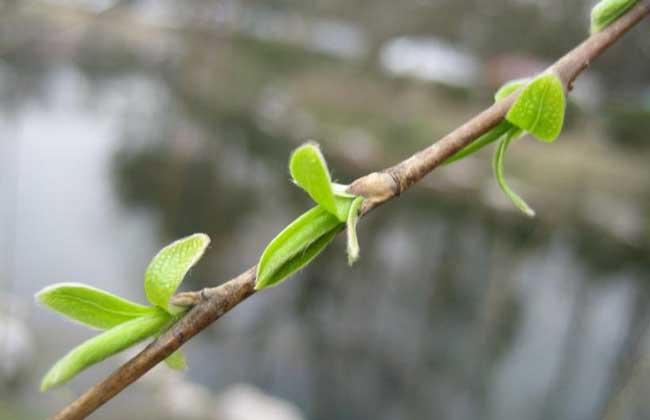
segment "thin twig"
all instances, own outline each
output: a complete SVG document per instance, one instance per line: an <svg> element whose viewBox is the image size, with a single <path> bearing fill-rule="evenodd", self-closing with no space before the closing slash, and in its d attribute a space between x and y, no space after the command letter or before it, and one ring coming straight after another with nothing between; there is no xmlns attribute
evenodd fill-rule
<svg viewBox="0 0 650 420"><path fill-rule="evenodd" d="M58 420L72 420L83 419L139 378L189 340L239 303L255 293L255 266L220 286L197 292L181 293L174 298L175 303L195 306L185 316L164 334L102 381L91 388L51 419ZM350 192L367 197L362 210L364 214L398 195L420 180L453 154L498 124L504 117L516 97L516 93L491 106L434 144L396 165L383 171L370 174L356 180L350 187ZM559 76L567 92L571 90L574 80L596 58L630 29L650 14L650 0L644 0L603 31L593 35L547 69Z"/></svg>

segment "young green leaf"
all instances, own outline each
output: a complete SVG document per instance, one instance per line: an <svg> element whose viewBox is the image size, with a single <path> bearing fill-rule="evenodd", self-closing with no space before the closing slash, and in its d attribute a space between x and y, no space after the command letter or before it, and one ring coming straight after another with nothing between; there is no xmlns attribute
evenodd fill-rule
<svg viewBox="0 0 650 420"><path fill-rule="evenodd" d="M189 270L202 256L210 241L209 237L204 234L195 234L176 241L165 247L153 258L146 271L144 286L147 298L152 304L164 309L171 313L177 312L176 308L171 307L168 302L171 297L175 292Z"/></svg>
<svg viewBox="0 0 650 420"><path fill-rule="evenodd" d="M102 330L111 328L128 321L155 312L155 308L143 306L109 293L83 284L73 283L60 283L46 287L36 294L37 301L51 309L65 316L88 326Z"/></svg>
<svg viewBox="0 0 650 420"><path fill-rule="evenodd" d="M552 74L545 74L538 77L526 86L506 115L506 119L514 125L528 132L541 141L551 142L557 138L562 129L566 105L564 92L562 84L558 77Z"/></svg>
<svg viewBox="0 0 650 420"><path fill-rule="evenodd" d="M290 276L303 268L319 255L343 228L345 224L341 223L334 228L326 233L304 248L302 252L282 265L268 280L265 285L256 285L257 290L278 284L286 279Z"/></svg>
<svg viewBox="0 0 650 420"><path fill-rule="evenodd" d="M313 143L307 143L294 151L290 159L289 167L291 175L297 184L306 191L315 202L329 212L340 218L338 211L332 186L331 177L325 160L318 146Z"/></svg>
<svg viewBox="0 0 650 420"><path fill-rule="evenodd" d="M636 4L639 0L602 0L592 9L591 16L591 32L592 34L600 31L608 26L618 19Z"/></svg>
<svg viewBox="0 0 650 420"><path fill-rule="evenodd" d="M354 201L358 196L345 197L336 195L335 200L338 214L343 216L342 218L337 216L339 220L343 223L347 221L351 206Z"/></svg>
<svg viewBox="0 0 650 420"><path fill-rule="evenodd" d="M169 325L173 318L169 314L157 308L154 313L128 321L110 329L86 341L71 351L54 365L45 376L41 384L41 390L45 391L55 386L62 385L84 369L103 360L145 339L155 335Z"/></svg>
<svg viewBox="0 0 650 420"><path fill-rule="evenodd" d="M164 360L167 366L172 369L177 370L186 370L187 366L186 358L180 350L177 350L174 352Z"/></svg>
<svg viewBox="0 0 650 420"><path fill-rule="evenodd" d="M511 132L499 143L495 152L493 160L493 172L501 189L505 194L515 205L518 208L525 214L530 217L535 217L535 211L518 195L510 188L506 181L504 171L504 159L506 150L513 139L516 132Z"/></svg>
<svg viewBox="0 0 650 420"><path fill-rule="evenodd" d="M351 267L359 258L360 250L357 235L356 228L359 217L359 212L364 200L363 196L355 198L350 207L347 223L347 246L348 262Z"/></svg>
<svg viewBox="0 0 650 420"><path fill-rule="evenodd" d="M334 237L337 232L344 226L338 218L320 206L317 206L309 210L294 221L272 240L264 251L257 266L256 289L258 290L278 284L289 276L303 267L316 257ZM349 213L349 204L347 209Z"/></svg>
<svg viewBox="0 0 650 420"><path fill-rule="evenodd" d="M498 89L494 96L495 103L502 99L508 96L514 92L528 84L530 82L530 78L521 78L519 79L515 79L507 82Z"/></svg>

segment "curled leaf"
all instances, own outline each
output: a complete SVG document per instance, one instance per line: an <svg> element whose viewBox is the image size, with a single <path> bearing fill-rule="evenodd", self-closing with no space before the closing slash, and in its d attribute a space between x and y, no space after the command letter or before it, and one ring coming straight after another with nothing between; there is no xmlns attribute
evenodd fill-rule
<svg viewBox="0 0 650 420"><path fill-rule="evenodd" d="M541 141L552 142L558 137L562 129L566 105L563 85L557 76L549 73L538 77L526 86L506 115L507 121L528 132Z"/></svg>
<svg viewBox="0 0 650 420"><path fill-rule="evenodd" d="M110 329L86 341L71 351L56 363L48 372L43 379L41 385L41 390L45 391L53 387L62 385L84 369L103 360L145 339L155 335L169 325L173 318L167 313L157 308L154 313L128 321Z"/></svg>
<svg viewBox="0 0 650 420"><path fill-rule="evenodd" d="M592 9L591 16L591 32L592 34L600 31L608 26L618 19L636 4L639 0L602 0Z"/></svg>
<svg viewBox="0 0 650 420"><path fill-rule="evenodd" d="M493 160L493 171L499 186L505 194L513 203L518 208L525 214L530 217L535 217L535 211L517 194L510 188L506 181L504 171L504 163L505 153L509 145L513 139L514 132L508 135L500 141L495 152Z"/></svg>
<svg viewBox="0 0 650 420"><path fill-rule="evenodd" d="M257 266L256 289L258 290L278 284L292 274L302 268L317 256L331 241L344 224L335 216L320 206L316 206L299 217L289 225L272 240L264 251ZM349 203L347 210L349 213Z"/></svg>
<svg viewBox="0 0 650 420"><path fill-rule="evenodd" d="M107 292L83 284L73 283L60 283L46 287L36 294L37 301L51 309L69 318L91 327L104 330L143 316L155 312L155 308L147 307L127 300Z"/></svg>
<svg viewBox="0 0 650 420"><path fill-rule="evenodd" d="M359 212L364 200L363 196L355 198L350 207L347 223L347 246L348 262L351 267L359 258L360 250L357 235L356 228L359 217Z"/></svg>
<svg viewBox="0 0 650 420"><path fill-rule="evenodd" d="M325 160L318 146L313 143L307 143L294 151L290 159L289 167L291 175L296 183L307 192L312 199L319 205L329 212L342 219L336 204L334 193L332 187L331 177Z"/></svg>
<svg viewBox="0 0 650 420"><path fill-rule="evenodd" d="M144 286L147 298L152 304L164 309L171 313L179 311L169 304L169 300L175 292L189 270L201 257L209 244L210 240L206 234L195 234L176 241L165 247L153 258L146 271Z"/></svg>

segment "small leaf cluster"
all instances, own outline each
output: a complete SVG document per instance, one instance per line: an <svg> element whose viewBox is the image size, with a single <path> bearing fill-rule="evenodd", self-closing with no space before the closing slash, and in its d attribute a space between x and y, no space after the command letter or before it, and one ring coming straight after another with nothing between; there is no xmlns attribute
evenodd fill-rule
<svg viewBox="0 0 650 420"><path fill-rule="evenodd" d="M535 212L508 184L505 178L504 164L506 151L513 141L528 133L541 142L552 143L560 134L563 126L566 107L565 91L561 82L557 76L549 72L532 79L516 79L505 84L495 93L495 101L499 101L517 91L521 91L503 121L465 147L448 158L444 163L449 164L471 155L490 143L498 141L492 162L493 172L500 188L516 207L529 217L533 217ZM596 33L610 25L632 8L639 0L602 0L591 11L591 32Z"/></svg>
<svg viewBox="0 0 650 420"><path fill-rule="evenodd" d="M333 183L325 160L317 144L307 143L296 149L290 159L289 170L295 184L302 188L317 205L293 221L270 242L262 254L257 267L256 289L261 289L279 284L291 275L304 267L320 254L339 232L347 225L348 253L349 264L353 264L359 258L359 247L356 232L357 222L364 197L352 195L346 192L347 186Z"/></svg>
<svg viewBox="0 0 650 420"><path fill-rule="evenodd" d="M495 101L501 100L515 92L521 90L521 92L507 113L505 119L496 126L445 161L445 163L450 163L466 157L494 141L499 141L492 160L493 172L500 188L516 207L529 217L533 217L535 212L508 184L505 178L504 162L507 149L514 140L520 138L523 134L528 133L538 140L547 143L553 142L560 134L563 126L566 104L564 90L561 82L557 76L551 73L545 73L533 79L519 79L511 81L502 86L495 94Z"/></svg>
<svg viewBox="0 0 650 420"><path fill-rule="evenodd" d="M41 390L45 391L53 387L64 384L84 369L136 344L148 338L158 336L173 324L184 313L185 309L173 306L169 302L191 267L200 259L210 242L209 236L202 234L195 234L174 242L164 248L152 259L145 273L144 287L147 298L153 306L144 306L99 289L79 283L59 283L47 287L36 294L37 301L49 308L73 320L89 327L103 331L102 333L86 341L68 353L47 372L41 383ZM178 351L168 357L165 361L170 368L183 369L186 365L184 356Z"/></svg>

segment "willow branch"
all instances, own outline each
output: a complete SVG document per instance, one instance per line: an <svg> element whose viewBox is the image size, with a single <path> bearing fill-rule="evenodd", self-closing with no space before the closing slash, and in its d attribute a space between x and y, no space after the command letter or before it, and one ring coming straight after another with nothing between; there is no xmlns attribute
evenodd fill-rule
<svg viewBox="0 0 650 420"><path fill-rule="evenodd" d="M195 292L182 293L174 297L174 303L192 307L185 316L160 337L102 381L92 387L51 419L70 420L83 419L135 381L193 337L245 299L254 294L256 266L253 266L236 277L217 287ZM516 98L517 92L494 104L431 146L418 152L395 166L362 177L353 182L348 191L366 197L362 211L365 214L385 202L397 196L419 181L449 157L495 126L502 120ZM650 14L650 0L644 0L631 9L628 13L604 30L592 36L556 62L547 70L556 74L562 82L567 92L571 91L574 80L598 57L630 29Z"/></svg>

